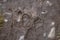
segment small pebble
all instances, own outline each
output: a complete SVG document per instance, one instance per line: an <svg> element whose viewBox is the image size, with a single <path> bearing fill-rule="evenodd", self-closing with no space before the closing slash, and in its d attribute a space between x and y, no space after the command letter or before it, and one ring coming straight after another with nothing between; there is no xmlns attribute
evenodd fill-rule
<svg viewBox="0 0 60 40"><path fill-rule="evenodd" d="M40 13L45 14L47 13L47 11L43 11Z"/></svg>
<svg viewBox="0 0 60 40"><path fill-rule="evenodd" d="M19 40L23 40L24 39L24 35L20 36Z"/></svg>
<svg viewBox="0 0 60 40"><path fill-rule="evenodd" d="M6 22L8 22L8 20L6 19L3 20Z"/></svg>
<svg viewBox="0 0 60 40"><path fill-rule="evenodd" d="M17 20L17 22L20 22L21 18L20 20L20 15Z"/></svg>
<svg viewBox="0 0 60 40"><path fill-rule="evenodd" d="M53 26L55 23L56 22L52 22L51 25Z"/></svg>
<svg viewBox="0 0 60 40"><path fill-rule="evenodd" d="M49 1L47 1L46 4L48 4L50 6L53 4Z"/></svg>
<svg viewBox="0 0 60 40"><path fill-rule="evenodd" d="M17 22L20 22L20 19L17 19Z"/></svg>

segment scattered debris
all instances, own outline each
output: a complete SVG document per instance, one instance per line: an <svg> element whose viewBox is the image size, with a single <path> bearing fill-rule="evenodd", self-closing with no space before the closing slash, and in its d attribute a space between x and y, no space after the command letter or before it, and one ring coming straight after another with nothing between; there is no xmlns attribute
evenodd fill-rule
<svg viewBox="0 0 60 40"><path fill-rule="evenodd" d="M55 25L55 22L52 22L51 24L52 26Z"/></svg>
<svg viewBox="0 0 60 40"><path fill-rule="evenodd" d="M46 4L50 6L53 4L49 1L46 1Z"/></svg>

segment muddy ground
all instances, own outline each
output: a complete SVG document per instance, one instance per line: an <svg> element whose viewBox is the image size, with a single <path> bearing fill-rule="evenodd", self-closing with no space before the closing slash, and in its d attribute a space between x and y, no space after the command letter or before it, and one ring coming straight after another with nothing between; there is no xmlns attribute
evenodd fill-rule
<svg viewBox="0 0 60 40"><path fill-rule="evenodd" d="M4 21L5 21L3 25L3 27L0 32L0 40L59 40L59 37L58 38L56 37L60 35L57 35L57 33L60 33L60 0L0 0L0 10L2 10L2 12L1 12L4 17ZM52 28L54 30L51 36L52 37L48 37L48 36L50 32Z"/></svg>

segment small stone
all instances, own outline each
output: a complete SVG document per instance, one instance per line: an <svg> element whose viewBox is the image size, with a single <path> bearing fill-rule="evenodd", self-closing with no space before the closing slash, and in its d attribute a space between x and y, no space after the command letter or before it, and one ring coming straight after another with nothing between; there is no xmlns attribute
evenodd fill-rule
<svg viewBox="0 0 60 40"><path fill-rule="evenodd" d="M43 11L40 13L45 14L47 13L47 11Z"/></svg>
<svg viewBox="0 0 60 40"><path fill-rule="evenodd" d="M17 22L20 22L20 19L17 19Z"/></svg>
<svg viewBox="0 0 60 40"><path fill-rule="evenodd" d="M8 20L6 19L3 20L6 22L8 22Z"/></svg>
<svg viewBox="0 0 60 40"><path fill-rule="evenodd" d="M23 40L24 39L24 35L20 36L19 40Z"/></svg>
<svg viewBox="0 0 60 40"><path fill-rule="evenodd" d="M17 22L20 22L21 18L20 15L17 20Z"/></svg>
<svg viewBox="0 0 60 40"><path fill-rule="evenodd" d="M51 25L53 26L55 23L56 22L52 22Z"/></svg>
<svg viewBox="0 0 60 40"><path fill-rule="evenodd" d="M49 1L47 1L46 4L50 6L53 4Z"/></svg>

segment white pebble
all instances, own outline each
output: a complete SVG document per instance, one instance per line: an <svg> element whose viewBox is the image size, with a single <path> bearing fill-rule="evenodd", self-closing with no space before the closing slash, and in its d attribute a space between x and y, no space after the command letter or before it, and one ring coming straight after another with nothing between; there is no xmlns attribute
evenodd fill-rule
<svg viewBox="0 0 60 40"><path fill-rule="evenodd" d="M3 20L6 22L8 22L8 20L6 19Z"/></svg>
<svg viewBox="0 0 60 40"><path fill-rule="evenodd" d="M17 19L17 22L20 22L20 19Z"/></svg>
<svg viewBox="0 0 60 40"><path fill-rule="evenodd" d="M45 14L47 13L47 11L43 11L40 13Z"/></svg>
<svg viewBox="0 0 60 40"><path fill-rule="evenodd" d="M54 22L52 22L51 25L52 26L56 23Z"/></svg>
<svg viewBox="0 0 60 40"><path fill-rule="evenodd" d="M45 12L40 12L43 14L45 14Z"/></svg>
<svg viewBox="0 0 60 40"><path fill-rule="evenodd" d="M20 36L19 40L24 40L24 35L23 35L21 36Z"/></svg>
<svg viewBox="0 0 60 40"><path fill-rule="evenodd" d="M45 14L45 12L40 12L43 14Z"/></svg>
<svg viewBox="0 0 60 40"><path fill-rule="evenodd" d="M50 6L53 4L49 1L47 1L46 4L48 4Z"/></svg>

